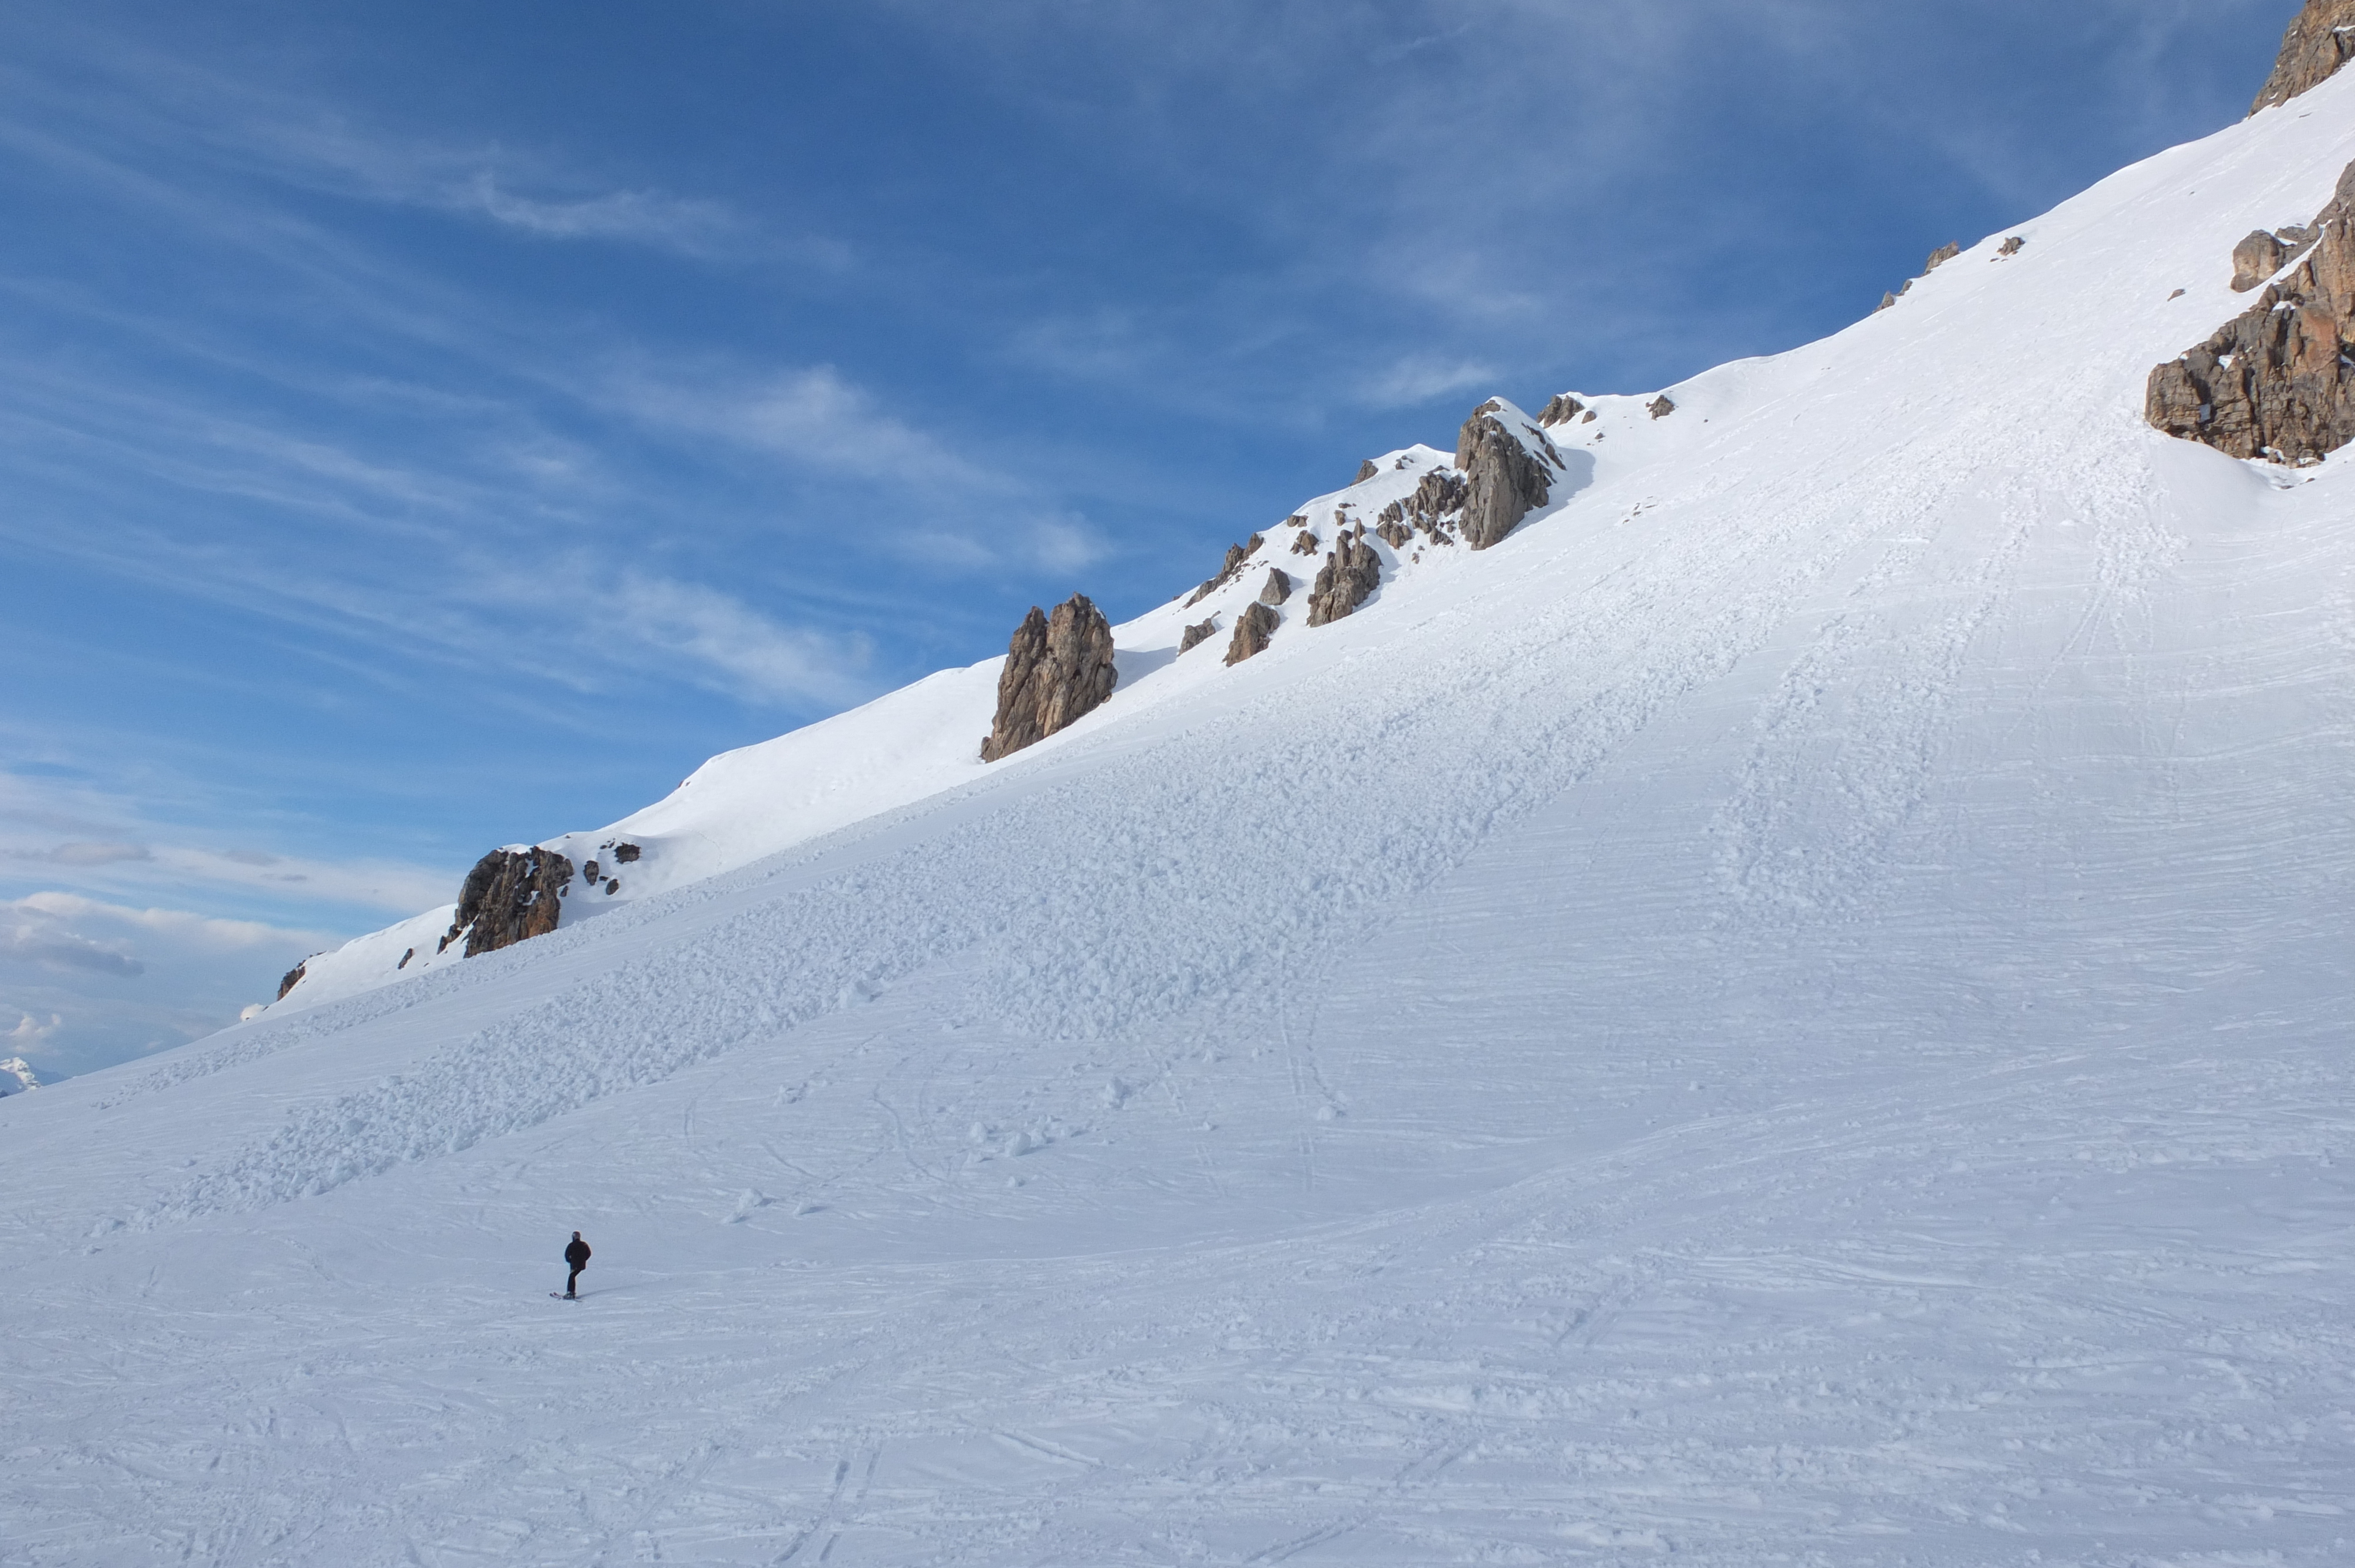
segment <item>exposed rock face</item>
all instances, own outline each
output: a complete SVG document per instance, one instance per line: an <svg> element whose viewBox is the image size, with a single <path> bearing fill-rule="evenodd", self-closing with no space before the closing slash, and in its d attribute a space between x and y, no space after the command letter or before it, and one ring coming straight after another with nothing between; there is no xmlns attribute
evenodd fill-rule
<svg viewBox="0 0 2355 1568"><path fill-rule="evenodd" d="M2250 234L2236 246L2232 253L2234 274L2231 286L2235 292L2246 292L2263 284L2278 272L2287 259L2288 249L2275 235L2260 229Z"/></svg>
<svg viewBox="0 0 2355 1568"><path fill-rule="evenodd" d="M1950 242L1934 251L1928 257L1924 270L1924 276L1947 261L1958 258L1963 251L1958 242Z"/></svg>
<svg viewBox="0 0 2355 1568"><path fill-rule="evenodd" d="M2146 395L2150 424L2170 435L2209 445L2237 458L2265 458L2292 466L2309 466L2355 438L2355 368L2348 359L2347 342L2355 336L2355 164L2343 172L2337 195L2314 223L2296 233L2309 244L2302 262L2264 289L2249 310L2179 359L2153 369ZM2236 270L2256 236L2235 250Z"/></svg>
<svg viewBox="0 0 2355 1568"><path fill-rule="evenodd" d="M1652 418L1656 420L1672 415L1677 409L1677 406L1667 395L1662 394L1647 406L1647 409Z"/></svg>
<svg viewBox="0 0 2355 1568"><path fill-rule="evenodd" d="M617 863L625 864L634 863L641 858L642 847L634 843L622 842L613 846L613 858Z"/></svg>
<svg viewBox="0 0 2355 1568"><path fill-rule="evenodd" d="M2024 237L2019 236L2010 236L2004 240L1998 250L1998 256L2005 258L2015 256L2022 250L2026 243Z"/></svg>
<svg viewBox="0 0 2355 1568"><path fill-rule="evenodd" d="M1212 617L1200 622L1187 626L1182 631L1178 651L1181 656L1211 636L1217 629L1216 618Z"/></svg>
<svg viewBox="0 0 2355 1568"><path fill-rule="evenodd" d="M1424 474L1412 495L1402 502L1393 502L1380 514L1380 536L1391 539L1390 526L1404 524L1422 531L1436 542L1453 543L1449 520L1463 513L1470 490L1465 477L1451 469L1437 469Z"/></svg>
<svg viewBox="0 0 2355 1568"><path fill-rule="evenodd" d="M1245 561L1263 544L1263 536L1254 532L1244 544L1230 546L1220 571L1203 583L1187 601L1187 607L1190 608L1236 578Z"/></svg>
<svg viewBox="0 0 2355 1568"><path fill-rule="evenodd" d="M1380 465L1374 460L1369 459L1362 461L1360 469L1354 482L1361 483L1379 475L1381 471Z"/></svg>
<svg viewBox="0 0 2355 1568"><path fill-rule="evenodd" d="M1260 604L1270 606L1279 606L1286 602L1291 594L1292 585L1290 577L1281 567L1271 567L1267 577L1257 598Z"/></svg>
<svg viewBox="0 0 2355 1568"><path fill-rule="evenodd" d="M1402 522L1391 519L1386 509L1385 518L1373 532L1395 550L1401 550L1411 544L1414 536L1414 531Z"/></svg>
<svg viewBox="0 0 2355 1568"><path fill-rule="evenodd" d="M1552 478L1545 463L1510 423L1521 423L1518 411L1499 399L1493 399L1477 408L1460 430L1455 466L1465 474L1467 493L1463 507L1463 536L1474 550L1485 549L1501 541L1530 512L1547 503ZM1548 456L1560 462L1550 443L1530 426Z"/></svg>
<svg viewBox="0 0 2355 1568"><path fill-rule="evenodd" d="M1238 617L1224 663L1231 666L1265 650L1282 620L1265 604L1253 602Z"/></svg>
<svg viewBox="0 0 2355 1568"><path fill-rule="evenodd" d="M2252 113L2287 101L2328 79L2355 53L2355 0L2308 0L2304 11L2287 28L2276 65L2253 105Z"/></svg>
<svg viewBox="0 0 2355 1568"><path fill-rule="evenodd" d="M1117 681L1113 634L1102 612L1084 596L1076 594L1048 616L1034 605L1012 638L1000 681L997 709L991 732L982 744L981 759L990 763L1034 744L1069 726L1107 700ZM1242 557L1231 549L1230 560L1238 570Z"/></svg>
<svg viewBox="0 0 2355 1568"><path fill-rule="evenodd" d="M307 969L307 959L285 973L277 992L276 1000L282 1001L304 977Z"/></svg>
<svg viewBox="0 0 2355 1568"><path fill-rule="evenodd" d="M1540 426L1550 429L1571 422L1582 414L1588 412L1587 407L1578 398L1569 394L1558 394L1550 399L1540 413L1539 419Z"/></svg>
<svg viewBox="0 0 2355 1568"><path fill-rule="evenodd" d="M1380 559L1373 547L1365 542L1361 530L1337 537L1335 551L1328 555L1310 590L1308 625L1316 628L1351 614L1380 584Z"/></svg>
<svg viewBox="0 0 2355 1568"><path fill-rule="evenodd" d="M467 938L464 955L469 958L556 930L560 917L560 901L575 873L571 862L562 854L535 847L527 851L496 850L483 857L469 873L461 889L455 918L436 950L444 949L463 934Z"/></svg>
<svg viewBox="0 0 2355 1568"><path fill-rule="evenodd" d="M1320 546L1320 540L1314 533L1305 529L1295 537L1290 552L1298 555L1315 555Z"/></svg>

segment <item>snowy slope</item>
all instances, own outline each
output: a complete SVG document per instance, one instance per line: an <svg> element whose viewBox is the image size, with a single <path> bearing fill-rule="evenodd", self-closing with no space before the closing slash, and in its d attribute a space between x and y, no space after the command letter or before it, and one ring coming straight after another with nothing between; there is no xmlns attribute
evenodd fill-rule
<svg viewBox="0 0 2355 1568"><path fill-rule="evenodd" d="M0 1352L8 1403L0 1563L2328 1563L2355 1555L2355 1192L2349 957L2355 952L2355 501L2345 460L2292 475L2161 439L2140 421L2144 376L2236 312L2228 253L2249 228L2310 218L2355 151L2355 75L2144 164L1941 267L1896 307L1817 345L1721 369L1553 434L1575 479L1497 549L1428 553L1345 622L1285 628L1247 664L1174 652L1182 605L1119 628L1123 683L1104 710L1001 766L974 763L995 669L953 672L813 730L723 758L623 829L662 842L671 879L531 943L266 1017L169 1055L0 1100ZM547 1300L573 1227L598 1247L581 1304Z"/></svg>

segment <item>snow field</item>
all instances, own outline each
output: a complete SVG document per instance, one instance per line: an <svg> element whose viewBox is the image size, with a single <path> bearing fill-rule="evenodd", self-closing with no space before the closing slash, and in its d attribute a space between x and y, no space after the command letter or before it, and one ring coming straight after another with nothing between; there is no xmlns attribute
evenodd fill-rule
<svg viewBox="0 0 2355 1568"><path fill-rule="evenodd" d="M1212 651L1152 662L1202 610L1167 606L1122 629L1124 686L1108 707L1031 752L830 819L813 781L775 853L648 894L522 947L244 1026L180 1053L0 1102L0 1563L1346 1563L2297 1564L2345 1562L2355 1536L2348 888L2355 880L2355 556L2344 467L2274 476L2158 438L2138 421L2143 375L2230 314L2229 248L2250 227L2311 217L2347 159L2355 79L2137 168L2031 225L2018 258L1979 245L1837 339L1696 378L1663 421L1622 398L1577 435L1592 480L1484 556L1433 551L1356 616L1223 670ZM960 672L917 691L962 749L978 739ZM598 1247L580 1305L548 1302L572 1227ZM881 756L919 759L935 729L890 730L890 698L858 715Z"/></svg>

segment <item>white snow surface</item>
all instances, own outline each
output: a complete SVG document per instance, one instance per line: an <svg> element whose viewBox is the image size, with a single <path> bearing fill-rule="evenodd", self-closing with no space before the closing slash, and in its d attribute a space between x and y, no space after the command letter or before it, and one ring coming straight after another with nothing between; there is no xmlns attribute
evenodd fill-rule
<svg viewBox="0 0 2355 1568"><path fill-rule="evenodd" d="M2346 461L2292 475L2159 438L2139 418L2146 374L2235 314L2229 251L2248 229L2311 218L2355 149L2355 73L2201 143L2164 154L1938 269L1896 307L1814 346L1722 368L1562 429L1556 502L1493 551L1425 550L1356 615L1227 669L1214 643L1173 658L1181 625L1238 609L1262 577L1119 628L1123 682L1103 711L1003 765L978 765L996 665L942 674L862 710L709 764L677 795L613 828L649 844L639 885L543 939L375 983L399 927L331 992L166 1055L0 1100L0 1563L1071 1563L2321 1564L2355 1561L2355 502ZM573 1228L597 1248L579 1304L549 1300ZM1386 496L1444 454L1415 448L1405 469L1296 511Z"/></svg>

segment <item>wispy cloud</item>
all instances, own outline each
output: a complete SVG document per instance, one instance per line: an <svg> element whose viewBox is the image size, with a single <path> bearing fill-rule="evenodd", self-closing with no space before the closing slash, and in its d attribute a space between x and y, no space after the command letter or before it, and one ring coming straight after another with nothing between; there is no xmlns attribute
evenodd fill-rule
<svg viewBox="0 0 2355 1568"><path fill-rule="evenodd" d="M133 800L65 780L0 772L0 862L19 868L6 880L68 882L71 889L37 891L35 899L138 896L218 905L230 898L292 910L365 910L403 916L446 902L454 891L450 871L364 857L332 861L273 853L247 844L196 842L187 830L159 821ZM251 922L221 923L218 933L261 933L276 927ZM62 904L27 906L52 913L71 912Z"/></svg>
<svg viewBox="0 0 2355 1568"><path fill-rule="evenodd" d="M872 643L864 634L828 637L780 625L728 595L704 586L630 572L599 594L611 624L640 642L698 663L716 673L756 699L837 705L868 694L858 674L871 660Z"/></svg>
<svg viewBox="0 0 2355 1568"><path fill-rule="evenodd" d="M825 472L880 480L900 490L960 490L1001 496L1023 488L1013 476L969 458L928 431L885 408L872 394L827 364L746 376L715 366L700 372L684 365L659 371L643 366L614 374L605 381L603 397L609 407L655 429L716 438Z"/></svg>
<svg viewBox="0 0 2355 1568"><path fill-rule="evenodd" d="M1452 394L1497 386L1501 374L1490 364L1465 358L1417 354L1400 358L1367 379L1359 395L1369 406L1384 408L1415 407Z"/></svg>
<svg viewBox="0 0 2355 1568"><path fill-rule="evenodd" d="M45 1080L57 1078L202 1036L234 1022L250 1002L266 999L279 972L333 940L320 932L213 917L171 907L123 905L56 890L0 902L0 1017L16 1011L19 1020L0 1043L32 1064Z"/></svg>

